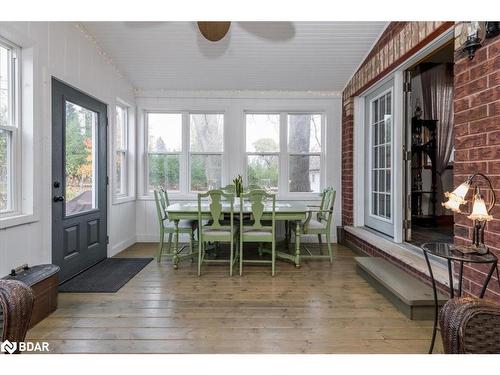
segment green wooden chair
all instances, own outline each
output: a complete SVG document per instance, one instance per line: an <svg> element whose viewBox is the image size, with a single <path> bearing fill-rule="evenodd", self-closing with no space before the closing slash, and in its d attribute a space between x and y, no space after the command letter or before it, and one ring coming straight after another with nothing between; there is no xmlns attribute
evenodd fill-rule
<svg viewBox="0 0 500 375"><path fill-rule="evenodd" d="M320 245L320 255L313 255L309 249L305 246L302 246L309 255L301 255L301 258L318 259L329 259L332 264L333 260L333 255L331 245L331 236L330 231L333 215L333 211L336 194L336 191L331 188L326 188L322 194L322 199L320 205L316 207L312 206L308 207L308 215L305 221L300 226L300 236L312 235L317 234ZM329 254L328 256L322 254L322 235L325 235ZM291 226L293 231L297 230L295 226Z"/></svg>
<svg viewBox="0 0 500 375"><path fill-rule="evenodd" d="M174 222L169 220L166 210L170 203L168 197L168 193L161 187L154 190L154 194L158 218L160 235L159 246L157 254L157 262L160 262L162 257L164 246L165 234L168 234L168 257L176 260L174 263L174 268L177 268L177 261L183 258L190 257L192 260L194 255L193 248L194 232L196 228L196 222L189 220L180 220L178 226L177 232L176 230ZM189 234L190 239L189 246L189 254L180 255L181 253L187 246L186 244L179 249L174 249L172 252L172 236L176 235L176 243L178 243L178 239L179 233L184 233Z"/></svg>
<svg viewBox="0 0 500 375"><path fill-rule="evenodd" d="M273 277L275 274L276 245L275 227L276 229L275 220L276 198L275 194L270 194L263 190L253 190L249 192L241 194L240 199L240 244L239 248L240 254L239 258L240 276L242 275L244 263L264 263L271 264L272 272ZM243 243L259 243L259 253L261 253L261 243L271 243L271 260L244 260ZM272 203L272 207L270 225L268 225L263 221L266 202ZM245 201L249 202L251 210L250 220L245 220L244 216L248 214L245 211Z"/></svg>
<svg viewBox="0 0 500 375"><path fill-rule="evenodd" d="M221 190L212 190L205 193L198 193L198 234L199 238L198 247L198 276L201 276L201 267L203 263L229 263L230 267L230 277L233 273L233 267L238 257L238 244L237 237L238 233L237 228L234 224L234 195L225 193ZM206 259L207 244L212 243L218 244L221 242L226 242L230 244L230 255L229 260L217 259ZM203 200L208 198L209 202L209 213L203 210ZM228 211L230 220L224 221L224 213ZM228 208L224 209L222 200L227 201ZM216 252L219 249L217 245Z"/></svg>

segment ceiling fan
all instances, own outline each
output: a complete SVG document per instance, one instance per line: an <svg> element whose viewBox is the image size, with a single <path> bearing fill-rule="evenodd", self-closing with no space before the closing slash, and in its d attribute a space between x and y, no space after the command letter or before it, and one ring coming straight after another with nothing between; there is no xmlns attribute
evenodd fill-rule
<svg viewBox="0 0 500 375"><path fill-rule="evenodd" d="M208 40L214 42L221 40L226 35L229 30L231 22L215 21L198 21L197 24L200 31L203 36Z"/></svg>

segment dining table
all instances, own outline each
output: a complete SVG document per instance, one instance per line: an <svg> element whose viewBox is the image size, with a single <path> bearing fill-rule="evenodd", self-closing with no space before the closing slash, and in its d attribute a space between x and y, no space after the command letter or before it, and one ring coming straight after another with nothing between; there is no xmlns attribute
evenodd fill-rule
<svg viewBox="0 0 500 375"><path fill-rule="evenodd" d="M303 201L277 200L275 204L275 220L288 222L291 225L296 225L295 238L295 247L293 252L288 251L289 246L282 250L276 249L276 258L293 262L298 269L300 266L300 225L305 220L308 213L308 207ZM166 209L169 220L173 221L177 234L179 220L198 220L198 201L183 201L169 205ZM207 201L201 203L201 220L211 220L210 203ZM272 204L267 202L264 206L263 220L270 220L272 213ZM240 201L233 202L233 212L235 218L239 217L240 211ZM232 205L228 202L222 202L222 212L225 214L230 214ZM252 211L250 203L244 202L243 214L251 214ZM174 249L178 249L178 234L174 239ZM176 254L172 258L174 266L179 262ZM287 230L285 242L288 246L289 241L288 234Z"/></svg>

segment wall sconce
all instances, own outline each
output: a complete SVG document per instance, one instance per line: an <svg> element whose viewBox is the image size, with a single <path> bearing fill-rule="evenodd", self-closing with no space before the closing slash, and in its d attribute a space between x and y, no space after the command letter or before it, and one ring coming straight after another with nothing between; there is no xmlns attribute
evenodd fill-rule
<svg viewBox="0 0 500 375"><path fill-rule="evenodd" d="M469 59L473 60L476 50L480 48L484 42L485 39L494 37L500 34L500 22L496 21L481 22L477 21L471 21L467 22L462 22L460 33L458 36L461 50L468 55Z"/></svg>
<svg viewBox="0 0 500 375"><path fill-rule="evenodd" d="M491 198L487 207L485 202L477 185L474 187L473 204L472 212L466 217L473 221L474 229L472 242L474 243L470 246L457 246L454 248L463 253L475 253L484 254L488 252L488 248L484 244L484 231L486 223L494 218L490 213L496 202L496 197L490 179L481 173L475 173L468 178L465 182L460 185L451 193L446 192L445 197L449 199L441 205L457 213L462 213L459 207L467 202L465 198L475 178L479 176L483 178L488 184L491 194Z"/></svg>

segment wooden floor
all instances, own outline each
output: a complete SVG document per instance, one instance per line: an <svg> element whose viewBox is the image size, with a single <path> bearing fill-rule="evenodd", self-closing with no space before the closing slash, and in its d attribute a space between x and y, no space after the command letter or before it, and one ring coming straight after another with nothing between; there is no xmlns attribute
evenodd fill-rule
<svg viewBox="0 0 500 375"><path fill-rule="evenodd" d="M356 273L352 251L336 245L334 265L324 261L306 261L299 270L291 264L279 261L277 265L277 275L272 279L269 266L245 266L243 277L228 277L228 267L221 265L207 265L199 279L196 274L196 265L185 260L176 271L166 262L159 264L153 261L116 294L60 294L58 311L29 331L28 340L49 341L51 352L70 353L427 353L432 321L409 321ZM137 244L117 255L135 257L153 256L156 244ZM441 352L440 341L436 351Z"/></svg>

